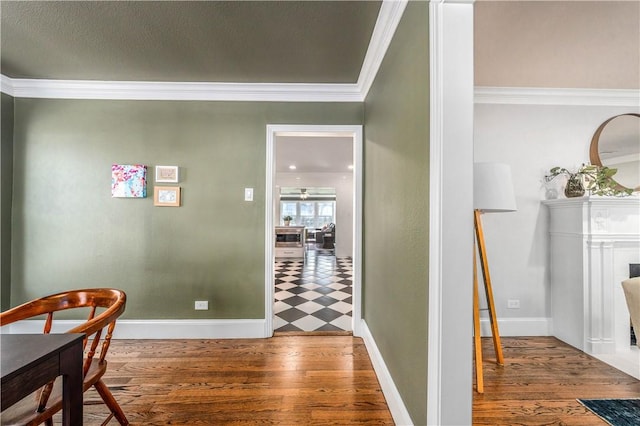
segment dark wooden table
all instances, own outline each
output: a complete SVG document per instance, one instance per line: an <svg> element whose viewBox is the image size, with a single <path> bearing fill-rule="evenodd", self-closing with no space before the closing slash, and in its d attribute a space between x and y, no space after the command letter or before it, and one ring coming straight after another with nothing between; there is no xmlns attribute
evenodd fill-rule
<svg viewBox="0 0 640 426"><path fill-rule="evenodd" d="M83 351L82 344L84 334L0 334L1 407L5 409L54 379L58 376L63 375L63 425L80 425L83 421L83 394L83 378L82 367Z"/></svg>

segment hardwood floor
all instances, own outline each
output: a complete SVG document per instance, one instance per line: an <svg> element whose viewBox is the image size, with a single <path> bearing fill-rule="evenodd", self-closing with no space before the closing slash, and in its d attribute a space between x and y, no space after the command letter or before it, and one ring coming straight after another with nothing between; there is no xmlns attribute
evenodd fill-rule
<svg viewBox="0 0 640 426"><path fill-rule="evenodd" d="M394 424L362 341L351 336L303 335L286 334L270 339L224 340L116 340L112 341L109 365L105 380L133 425L198 424L202 425L255 424L304 425ZM578 403L575 398L613 398L640 397L640 381L633 378L551 337L502 338L506 366L496 366L491 339L483 339L485 393L481 395L474 392L473 419L474 425L602 425L606 424ZM85 392L85 426L99 425L107 416L107 409L94 391ZM113 418L108 425L117 425Z"/></svg>
<svg viewBox="0 0 640 426"><path fill-rule="evenodd" d="M473 425L606 425L606 423L582 406L575 398L640 398L640 381L552 337L523 337L518 338L502 338L505 366L501 367L496 364L491 338L483 338L484 372L485 394L478 394L474 388Z"/></svg>
<svg viewBox="0 0 640 426"><path fill-rule="evenodd" d="M241 424L322 425L376 424L393 425L392 419L362 340L348 336L283 336L270 339L224 340L116 340L112 342L105 382L109 386L131 423L138 425L194 424L208 425ZM85 426L98 425L107 417L107 410L97 394L90 391L85 394ZM117 425L113 418L108 425Z"/></svg>

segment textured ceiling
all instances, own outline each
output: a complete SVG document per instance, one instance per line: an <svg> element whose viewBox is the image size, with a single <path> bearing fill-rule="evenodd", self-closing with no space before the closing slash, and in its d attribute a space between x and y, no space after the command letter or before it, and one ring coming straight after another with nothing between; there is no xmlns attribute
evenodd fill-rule
<svg viewBox="0 0 640 426"><path fill-rule="evenodd" d="M1 73L12 78L31 78L120 81L318 83L355 83L358 78L380 7L381 1L274 1L252 2L247 1L145 2L118 1L114 2L63 1L45 2L19 1L1 1Z"/></svg>

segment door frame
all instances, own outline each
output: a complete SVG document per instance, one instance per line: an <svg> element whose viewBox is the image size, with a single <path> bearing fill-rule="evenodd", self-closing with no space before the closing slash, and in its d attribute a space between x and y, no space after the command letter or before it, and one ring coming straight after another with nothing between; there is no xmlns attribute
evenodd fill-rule
<svg viewBox="0 0 640 426"><path fill-rule="evenodd" d="M354 162L353 179L353 262L352 328L354 336L361 336L362 311L361 307L362 251L362 231L363 179L362 163L363 157L363 125L297 125L267 124L266 129L266 175L265 198L265 327L264 337L273 337L274 276L274 251L275 183L275 137L280 135L303 136L330 136L353 137L353 158Z"/></svg>

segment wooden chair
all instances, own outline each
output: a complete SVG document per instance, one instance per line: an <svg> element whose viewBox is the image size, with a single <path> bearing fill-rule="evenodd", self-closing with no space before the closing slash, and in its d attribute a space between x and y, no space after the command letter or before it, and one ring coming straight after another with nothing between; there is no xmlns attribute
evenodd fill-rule
<svg viewBox="0 0 640 426"><path fill-rule="evenodd" d="M54 313L67 310L89 311L87 321L67 331L69 333L85 333L84 345L85 351L83 366L84 382L83 393L93 386L97 391L111 412L104 425L114 416L121 425L128 425L129 421L102 379L107 367L106 357L117 318L124 312L126 303L126 294L121 290L105 288L95 288L69 291L48 296L34 300L0 313L0 327L19 321L45 315L44 334L50 333L54 320ZM58 378L38 391L3 411L0 417L0 425L37 425L44 422L48 425L53 425L52 416L62 409L62 381Z"/></svg>

